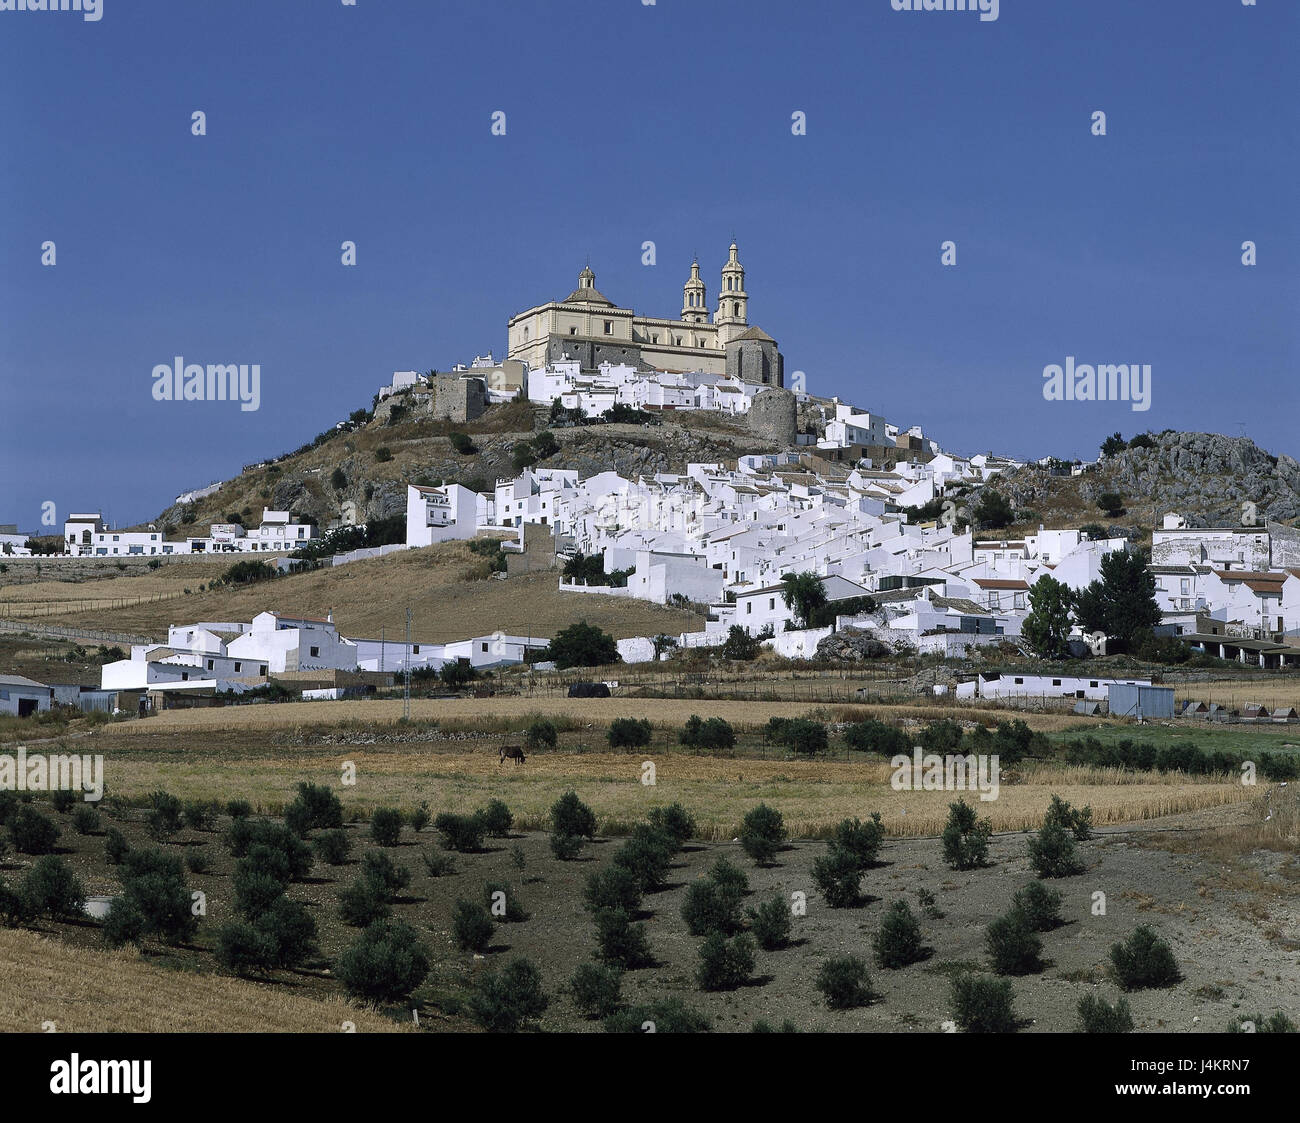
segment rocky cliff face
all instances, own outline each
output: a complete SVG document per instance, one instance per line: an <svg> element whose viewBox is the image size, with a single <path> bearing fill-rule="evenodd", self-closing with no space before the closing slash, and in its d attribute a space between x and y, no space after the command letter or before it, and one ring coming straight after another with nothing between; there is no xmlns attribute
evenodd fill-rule
<svg viewBox="0 0 1300 1123"><path fill-rule="evenodd" d="M1124 498L1128 522L1149 528L1170 511L1183 515L1191 526L1238 525L1252 517L1262 526L1266 520L1287 521L1300 517L1300 463L1288 455L1272 456L1248 439L1208 433L1170 432L1152 438L1153 448L1133 448L1103 459L1094 470L1074 478L1053 477L1040 468L1023 468L998 478L991 486L1007 495L1017 509L1033 509L1046 524L1073 505L1072 520L1078 522L1080 502L1087 520L1104 522L1094 503L1101 494L1115 492Z"/></svg>

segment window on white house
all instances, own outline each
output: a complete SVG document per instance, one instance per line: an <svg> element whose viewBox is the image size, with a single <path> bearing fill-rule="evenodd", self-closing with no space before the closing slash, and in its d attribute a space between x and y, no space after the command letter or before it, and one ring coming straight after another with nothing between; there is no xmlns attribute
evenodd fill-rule
<svg viewBox="0 0 1300 1123"><path fill-rule="evenodd" d="M238 660L234 664L234 671L237 673L241 671L242 664Z"/></svg>
<svg viewBox="0 0 1300 1123"><path fill-rule="evenodd" d="M310 656L314 658L319 656L319 647L313 645L310 649Z"/></svg>

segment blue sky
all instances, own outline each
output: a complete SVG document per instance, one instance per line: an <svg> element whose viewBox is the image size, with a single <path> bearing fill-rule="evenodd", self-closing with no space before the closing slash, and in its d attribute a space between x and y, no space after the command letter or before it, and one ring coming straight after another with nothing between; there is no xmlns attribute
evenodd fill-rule
<svg viewBox="0 0 1300 1123"><path fill-rule="evenodd" d="M747 269L750 320L768 330L813 393L839 395L961 451L1092 457L1105 434L1171 428L1246 434L1271 451L1300 454L1297 376L1298 2L1220 0L1002 0L996 22L959 12L893 12L890 1L578 0L562 3L335 0L106 0L98 23L74 13L0 12L0 520L37 530L43 501L68 510L100 509L121 526L151 518L181 491L236 474L242 464L294 448L369 400L394 370L444 368L504 344L508 315L570 291L588 256L606 295L647 315L677 315L692 253L698 252L712 305L732 235ZM260 363L261 409L153 400L151 370L178 355L199 363ZM1044 401L1042 368L1070 355L1079 362L1152 364L1152 404ZM957 266L940 265L940 243L957 243ZM192 111L207 113L207 137L191 136ZM340 264L342 241L357 242L358 265ZM1107 113L1107 137L1091 136L1091 113ZM1258 265L1241 265L1243 241L1258 243ZM793 111L807 113L807 136L791 134ZM657 265L641 265L643 241L656 242ZM57 265L41 266L44 241L56 242ZM495 110L506 112L506 136L490 134Z"/></svg>

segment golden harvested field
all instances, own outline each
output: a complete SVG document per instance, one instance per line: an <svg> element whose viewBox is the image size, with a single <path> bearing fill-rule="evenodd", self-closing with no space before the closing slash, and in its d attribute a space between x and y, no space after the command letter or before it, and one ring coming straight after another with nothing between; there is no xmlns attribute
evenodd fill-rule
<svg viewBox="0 0 1300 1123"><path fill-rule="evenodd" d="M409 1028L338 998L313 998L293 993L292 984L261 985L227 976L170 969L148 963L135 949L112 951L76 946L29 931L0 928L0 962L6 964L0 989L0 1032L41 1032L43 1022L54 1022L58 1032L270 1032L342 1032L343 1022L352 1022L357 1032L400 1032Z"/></svg>
<svg viewBox="0 0 1300 1123"><path fill-rule="evenodd" d="M196 589L248 555L232 555L201 576L209 562L167 566L146 577L122 577L111 581L82 584L43 582L0 590L0 616L30 614L39 603L69 601L69 611L41 616L42 622L163 637L169 625L203 620L246 621L265 609L322 617L332 610L341 635L377 639L384 628L392 638L404 637L407 606L414 612L413 637L416 642L448 642L498 630L548 638L577 619L586 619L617 638L661 632L677 633L702 627L701 616L636 600L559 592L559 571L527 574L505 580L490 579L484 559L471 553L465 543L454 542L281 578L251 586L200 592ZM160 596L168 599L82 610L75 602L89 598L126 599ZM3 600L16 602L6 610Z"/></svg>
<svg viewBox="0 0 1300 1123"><path fill-rule="evenodd" d="M1045 732L1068 730L1081 733L1111 722L1059 713L1009 715L1007 711L970 708L950 709L940 713L932 705L831 705L794 701L750 701L620 697L584 699L533 695L480 698L431 699L411 698L411 721L436 721L442 723L521 722L539 715L603 728L616 717L648 718L654 725L679 727L693 714L722 717L738 729L758 729L772 717L815 716L833 721L861 720L867 714L884 720L910 718L927 723L943 716L963 721L994 724L1011 716L1022 717L1031 728ZM404 708L400 698L338 702L306 702L164 711L147 719L148 730L193 733L220 729L264 730L322 726L385 726L400 723ZM135 728L128 725L106 727L105 735Z"/></svg>

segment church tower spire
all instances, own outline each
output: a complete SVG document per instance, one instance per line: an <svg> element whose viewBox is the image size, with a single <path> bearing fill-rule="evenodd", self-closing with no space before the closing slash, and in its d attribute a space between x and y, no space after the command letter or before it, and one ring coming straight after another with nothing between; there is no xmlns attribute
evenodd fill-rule
<svg viewBox="0 0 1300 1123"><path fill-rule="evenodd" d="M719 342L724 344L747 328L747 294L744 287L745 270L739 261L737 244L733 241L729 248L729 258L722 268L718 308L713 321L719 328Z"/></svg>
<svg viewBox="0 0 1300 1123"><path fill-rule="evenodd" d="M697 323L707 323L708 318L706 286L700 277L698 258L692 263L690 277L684 285L683 296L683 305L681 319L686 322Z"/></svg>

